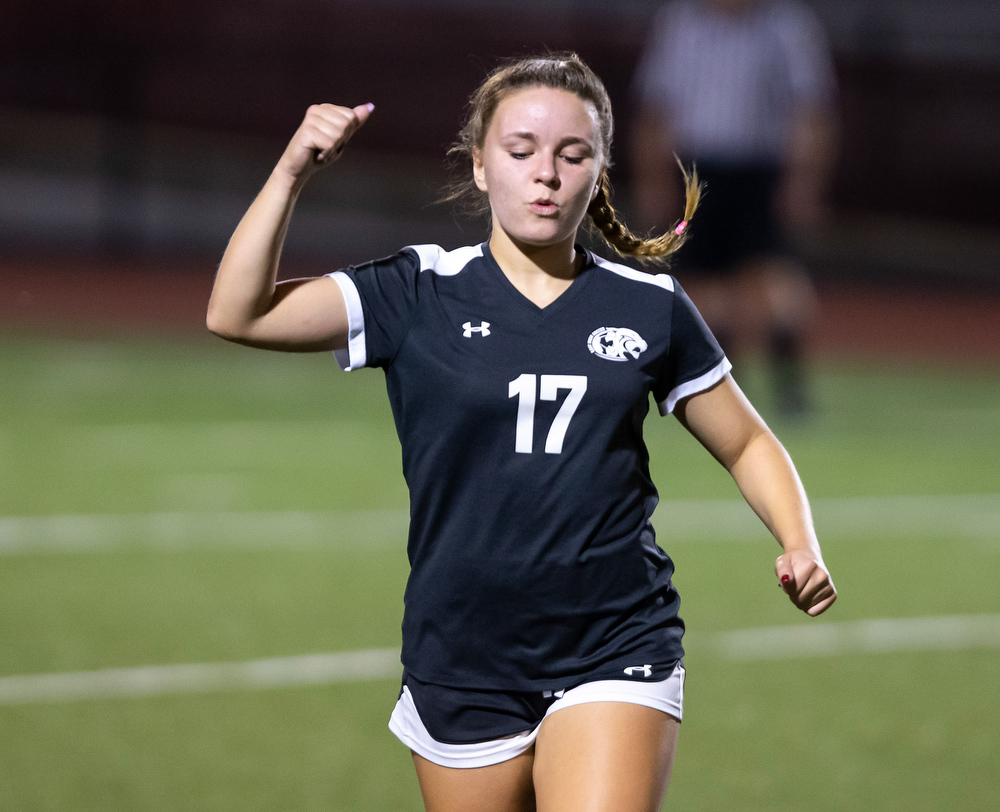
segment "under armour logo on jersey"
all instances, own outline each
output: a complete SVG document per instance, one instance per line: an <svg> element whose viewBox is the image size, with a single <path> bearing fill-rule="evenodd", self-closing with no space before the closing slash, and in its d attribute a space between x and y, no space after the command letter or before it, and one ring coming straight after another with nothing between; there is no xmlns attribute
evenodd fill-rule
<svg viewBox="0 0 1000 812"><path fill-rule="evenodd" d="M464 329L463 336L469 339L474 333L478 333L484 337L490 335L490 323L483 321L480 326L473 327L471 321L466 321L463 326Z"/></svg>
<svg viewBox="0 0 1000 812"><path fill-rule="evenodd" d="M622 362L632 359L637 359L641 353L647 349L647 344L637 332L627 328L614 328L602 327L592 332L588 339L588 348L594 354L607 360Z"/></svg>
<svg viewBox="0 0 1000 812"><path fill-rule="evenodd" d="M652 666L648 664L641 666L633 666L624 668L624 673L629 676L634 676L636 672L641 672L643 677L648 678L652 676Z"/></svg>

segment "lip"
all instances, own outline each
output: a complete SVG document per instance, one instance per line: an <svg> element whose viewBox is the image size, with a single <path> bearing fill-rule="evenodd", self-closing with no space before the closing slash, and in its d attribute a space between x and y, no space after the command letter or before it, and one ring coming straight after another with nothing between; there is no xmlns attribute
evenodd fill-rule
<svg viewBox="0 0 1000 812"><path fill-rule="evenodd" d="M549 199L540 198L530 203L530 208L535 214L548 215L557 214L559 206Z"/></svg>

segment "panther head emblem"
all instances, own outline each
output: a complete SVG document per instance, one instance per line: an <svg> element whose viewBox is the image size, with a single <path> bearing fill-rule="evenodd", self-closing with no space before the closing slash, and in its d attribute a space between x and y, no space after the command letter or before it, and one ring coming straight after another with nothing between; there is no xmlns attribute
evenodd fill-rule
<svg viewBox="0 0 1000 812"><path fill-rule="evenodd" d="M624 362L630 359L638 359L639 355L646 350L648 345L636 331L626 328L615 328L601 327L590 334L588 341L588 347L591 352L604 359L619 362Z"/></svg>

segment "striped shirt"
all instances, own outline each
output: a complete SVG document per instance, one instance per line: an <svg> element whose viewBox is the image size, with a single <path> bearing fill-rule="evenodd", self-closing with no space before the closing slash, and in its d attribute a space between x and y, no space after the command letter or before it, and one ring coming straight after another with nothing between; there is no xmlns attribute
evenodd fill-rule
<svg viewBox="0 0 1000 812"><path fill-rule="evenodd" d="M669 126L673 148L686 159L733 164L779 162L786 142L791 113L796 107L829 105L836 89L832 63L821 26L810 9L794 0L763 0L740 13L723 12L706 0L674 0L659 11L635 79L635 92L643 106L660 111Z"/></svg>

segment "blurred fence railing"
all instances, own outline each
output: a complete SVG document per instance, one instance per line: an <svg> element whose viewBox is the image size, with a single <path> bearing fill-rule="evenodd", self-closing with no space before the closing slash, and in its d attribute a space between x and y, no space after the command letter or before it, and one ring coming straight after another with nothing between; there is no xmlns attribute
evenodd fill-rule
<svg viewBox="0 0 1000 812"><path fill-rule="evenodd" d="M460 124L467 96L498 57L547 49L576 49L604 79L618 114L615 184L627 192L630 83L655 2L542 0L536 3L379 0L371 2L322 0L148 0L142 4L100 0L50 0L0 6L0 243L39 244L79 236L80 240L141 248L217 245L309 104L322 99L345 103L376 102L379 111L366 128L362 149L372 160L359 162L340 191L320 190L313 201L318 209L340 211L344 231L390 233L394 245L413 225L433 240L450 216L421 208L440 189L441 161ZM943 3L915 2L893 28L890 4L818 1L814 4L831 26L841 86L843 140L832 200L838 211L857 220L873 214L980 227L977 236L1000 229L1000 61L987 58L1000 15L993 5L967 1L949 4L963 11L941 36L951 37L947 59L928 46L922 59L913 19L943 10ZM972 59L955 58L956 19L968 28L981 18ZM990 237L973 236L973 243L990 243Z"/></svg>

